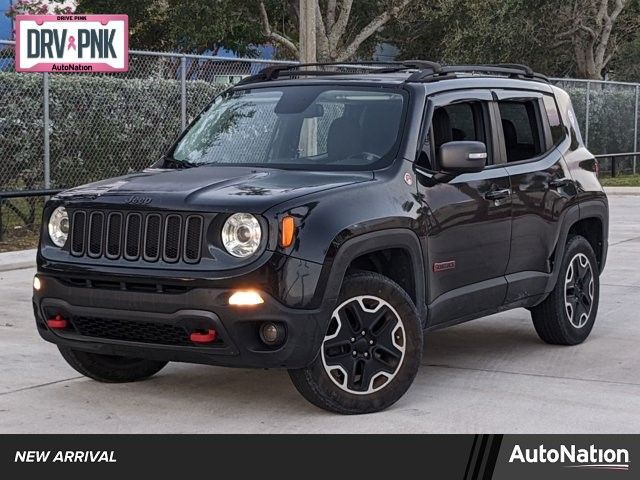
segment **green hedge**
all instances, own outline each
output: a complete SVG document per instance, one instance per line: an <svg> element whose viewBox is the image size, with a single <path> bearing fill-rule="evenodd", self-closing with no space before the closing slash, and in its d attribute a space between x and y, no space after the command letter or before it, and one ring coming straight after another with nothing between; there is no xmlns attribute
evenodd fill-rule
<svg viewBox="0 0 640 480"><path fill-rule="evenodd" d="M52 187L69 187L142 169L156 160L180 133L180 82L175 80L155 79L124 79L113 76L77 75L51 75L50 80L50 138ZM9 190L41 187L43 183L43 112L42 75L0 72L0 190ZM192 119L224 86L198 81L187 82L187 116Z"/></svg>

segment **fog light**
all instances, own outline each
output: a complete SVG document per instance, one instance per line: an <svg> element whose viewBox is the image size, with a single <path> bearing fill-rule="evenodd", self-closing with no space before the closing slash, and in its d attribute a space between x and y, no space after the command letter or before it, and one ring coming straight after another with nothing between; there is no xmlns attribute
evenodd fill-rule
<svg viewBox="0 0 640 480"><path fill-rule="evenodd" d="M39 278L40 277L34 276L33 282L33 286L34 290L39 291L41 287L41 282Z"/></svg>
<svg viewBox="0 0 640 480"><path fill-rule="evenodd" d="M259 332L261 340L267 345L272 346L280 345L283 341L285 337L285 330L282 325L271 322L266 322L261 325Z"/></svg>
<svg viewBox="0 0 640 480"><path fill-rule="evenodd" d="M248 291L238 291L232 294L229 298L229 305L240 306L245 306L256 305L264 303L264 301L258 292L250 290Z"/></svg>

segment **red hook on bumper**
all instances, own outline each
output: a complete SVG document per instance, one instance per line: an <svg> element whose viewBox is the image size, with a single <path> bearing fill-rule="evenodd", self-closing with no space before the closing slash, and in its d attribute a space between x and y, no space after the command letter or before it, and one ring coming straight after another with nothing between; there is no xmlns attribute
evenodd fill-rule
<svg viewBox="0 0 640 480"><path fill-rule="evenodd" d="M65 319L60 315L56 315L55 317L47 320L47 326L51 329L64 329L68 327L68 321Z"/></svg>
<svg viewBox="0 0 640 480"><path fill-rule="evenodd" d="M194 332L190 334L190 340L195 343L199 343L203 344L210 343L214 342L217 337L217 333L214 329L210 329L205 333L198 332Z"/></svg>

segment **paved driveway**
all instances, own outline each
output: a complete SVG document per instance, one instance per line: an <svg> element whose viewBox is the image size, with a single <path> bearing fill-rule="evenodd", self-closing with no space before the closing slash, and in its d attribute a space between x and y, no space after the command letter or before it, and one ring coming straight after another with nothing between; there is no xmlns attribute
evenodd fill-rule
<svg viewBox="0 0 640 480"><path fill-rule="evenodd" d="M609 261L602 281L600 309L597 323L588 342L576 347L549 346L538 340L526 309L514 310L427 335L422 367L412 388L398 403L385 412L363 416L342 417L324 412L308 404L295 392L285 371L266 371L172 364L149 381L125 385L105 385L83 378L63 362L54 346L41 340L34 329L30 299L33 268L0 273L0 432L60 433L64 432L117 433L140 432L154 433L171 432L217 433L276 432L302 433L327 432L395 432L400 433L445 432L524 432L528 433L567 432L640 433L640 196L612 196Z"/></svg>

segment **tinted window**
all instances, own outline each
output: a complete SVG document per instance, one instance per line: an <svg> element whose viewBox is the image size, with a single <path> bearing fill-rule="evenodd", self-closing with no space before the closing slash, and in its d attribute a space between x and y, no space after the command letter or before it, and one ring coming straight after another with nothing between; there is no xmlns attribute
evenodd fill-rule
<svg viewBox="0 0 640 480"><path fill-rule="evenodd" d="M550 127L553 144L556 145L565 138L565 129L562 123L556 102L553 97L546 95L543 98L545 108Z"/></svg>
<svg viewBox="0 0 640 480"><path fill-rule="evenodd" d="M436 108L432 118L432 124L433 140L436 153L442 144L453 141L478 141L486 144L485 131L482 112L482 104L478 102L467 102L465 103L458 103Z"/></svg>
<svg viewBox="0 0 640 480"><path fill-rule="evenodd" d="M499 102L499 107L504 136L504 140L508 162L519 161L529 159L537 156L542 153L541 142L536 113L537 104L537 100L530 101L507 101Z"/></svg>
<svg viewBox="0 0 640 480"><path fill-rule="evenodd" d="M466 103L464 104L459 104L446 107L451 120L453 139L454 141L461 140L476 140L476 129L474 119L473 110L470 104Z"/></svg>

